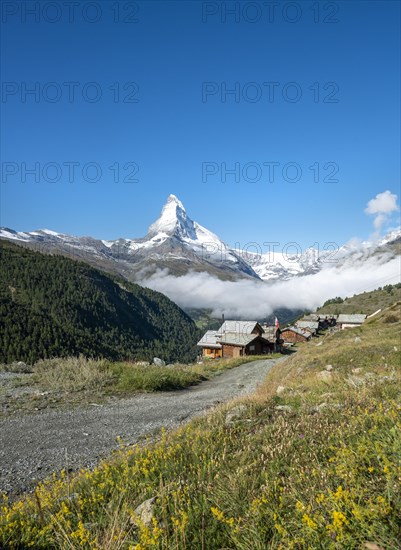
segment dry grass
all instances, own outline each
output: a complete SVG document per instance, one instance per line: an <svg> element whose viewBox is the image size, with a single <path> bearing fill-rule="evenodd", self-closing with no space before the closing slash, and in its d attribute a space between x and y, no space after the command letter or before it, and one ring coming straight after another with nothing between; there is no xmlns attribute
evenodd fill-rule
<svg viewBox="0 0 401 550"><path fill-rule="evenodd" d="M145 363L125 362L112 362L105 360L88 359L84 357L56 358L39 361L32 367L22 367L16 364L3 366L3 371L14 373L12 381L6 374L0 381L0 397L12 393L2 403L7 405L0 410L0 416L7 417L17 412L23 414L37 410L72 407L92 401L106 401L110 396L127 397L139 392L170 391L184 389L220 374L226 370L233 368L251 360L273 358L273 355L266 356L206 361L202 364L190 365L177 364L166 367L159 367ZM21 392L13 391L17 386L26 386L25 391Z"/></svg>
<svg viewBox="0 0 401 550"><path fill-rule="evenodd" d="M53 392L80 392L84 390L88 392L94 391L110 394L127 394L139 391L149 392L182 389L199 383L203 380L214 377L224 371L235 367L252 360L273 358L273 355L265 356L245 357L233 359L225 359L213 361L206 361L202 364L190 365L184 365L178 364L167 367L162 367L125 362L114 362L98 359L88 359L83 356L63 359L59 358L38 361L33 367L34 373L33 380L43 390Z"/></svg>
<svg viewBox="0 0 401 550"><path fill-rule="evenodd" d="M102 389L113 382L114 378L113 374L106 360L90 359L81 356L62 359L51 359L38 361L34 366L34 381L43 389L49 391L55 391L74 392L84 390L92 390L97 391Z"/></svg>

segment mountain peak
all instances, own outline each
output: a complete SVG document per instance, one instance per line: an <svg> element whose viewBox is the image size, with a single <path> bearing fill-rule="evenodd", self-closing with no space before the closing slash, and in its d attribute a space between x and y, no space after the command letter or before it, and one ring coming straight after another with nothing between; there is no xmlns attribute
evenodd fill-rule
<svg viewBox="0 0 401 550"><path fill-rule="evenodd" d="M179 238L183 238L196 239L196 233L193 221L188 217L183 203L174 195L170 194L162 210L160 217L149 227L148 234L153 236L154 235L162 233Z"/></svg>
<svg viewBox="0 0 401 550"><path fill-rule="evenodd" d="M185 211L185 208L183 204L178 198L176 195L172 194L170 194L167 199L166 205L171 204L169 203L174 203L178 206L183 210Z"/></svg>

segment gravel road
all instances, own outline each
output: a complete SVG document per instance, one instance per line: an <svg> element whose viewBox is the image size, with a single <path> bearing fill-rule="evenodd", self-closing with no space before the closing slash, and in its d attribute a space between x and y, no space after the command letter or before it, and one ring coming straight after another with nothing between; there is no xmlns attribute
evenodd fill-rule
<svg viewBox="0 0 401 550"><path fill-rule="evenodd" d="M47 411L4 419L0 423L0 492L6 492L11 496L31 490L37 482L64 468L72 471L84 467L92 467L102 458L110 454L112 450L118 447L117 436L122 437L124 443L134 443L143 436L163 427L172 428L213 406L253 391L273 365L285 358L254 361L224 372L215 378L184 390L162 393L142 394L103 405L94 403L84 406L76 407L68 411Z"/></svg>

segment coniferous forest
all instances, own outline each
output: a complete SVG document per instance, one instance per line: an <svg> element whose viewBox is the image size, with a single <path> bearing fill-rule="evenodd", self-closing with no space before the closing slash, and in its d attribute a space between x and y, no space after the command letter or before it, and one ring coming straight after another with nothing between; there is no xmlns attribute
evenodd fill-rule
<svg viewBox="0 0 401 550"><path fill-rule="evenodd" d="M32 364L40 358L61 357L82 354L88 357L102 357L114 360L151 360L155 355L169 362L178 361L185 362L192 361L196 355L196 343L200 333L194 323L178 306L162 294L104 273L85 264L64 257L40 254L6 241L0 241L0 362L24 361Z"/></svg>

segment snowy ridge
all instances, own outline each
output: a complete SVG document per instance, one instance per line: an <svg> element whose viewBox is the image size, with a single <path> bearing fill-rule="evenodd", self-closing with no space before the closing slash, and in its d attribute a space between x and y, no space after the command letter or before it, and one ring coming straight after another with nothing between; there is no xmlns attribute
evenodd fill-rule
<svg viewBox="0 0 401 550"><path fill-rule="evenodd" d="M0 228L0 238L20 242L40 250L50 250L56 247L65 254L72 253L92 264L105 266L104 262L125 276L130 273L138 272L149 267L158 268L161 261L164 267L175 267L177 274L196 266L197 271L206 271L216 276L233 277L249 277L265 280L284 280L299 276L315 273L328 267L360 261L379 250L388 250L388 245L401 239L401 229L393 230L384 237L375 241L362 241L353 240L335 250L320 250L310 247L298 255L275 250L264 254L231 249L216 235L189 217L182 202L174 195L169 195L158 219L150 225L147 236L137 239L97 240L91 237L77 237L45 229L28 232L17 232L8 228Z"/></svg>
<svg viewBox="0 0 401 550"><path fill-rule="evenodd" d="M250 252L243 252L243 258L250 264L261 279L265 280L284 279L288 279L294 276L305 275L318 272L323 269L328 268L347 263L351 264L356 261L362 260L371 254L378 250L385 250L385 246L401 239L401 228L391 231L384 237L375 241L363 241L353 240L338 248L332 247L328 250L321 250L311 247L305 250L301 253L292 255L281 252L272 251L264 254L258 254Z"/></svg>
<svg viewBox="0 0 401 550"><path fill-rule="evenodd" d="M246 258L248 262L261 279L267 280L274 279L287 279L299 275L312 273L318 271L321 267L325 255L313 248L309 248L301 254L285 254L281 252L274 252L263 254L254 254L246 253Z"/></svg>

